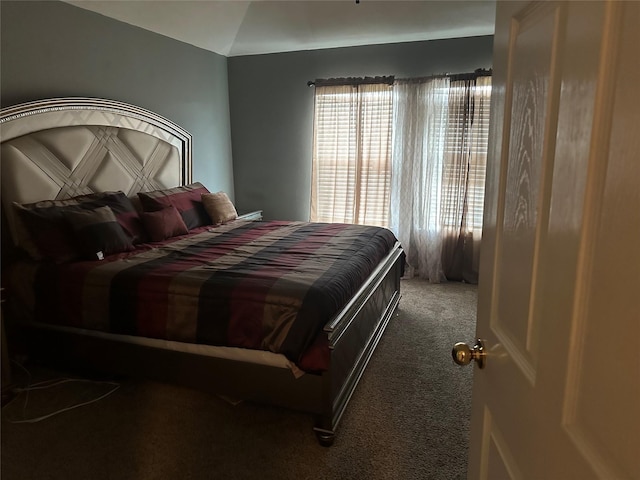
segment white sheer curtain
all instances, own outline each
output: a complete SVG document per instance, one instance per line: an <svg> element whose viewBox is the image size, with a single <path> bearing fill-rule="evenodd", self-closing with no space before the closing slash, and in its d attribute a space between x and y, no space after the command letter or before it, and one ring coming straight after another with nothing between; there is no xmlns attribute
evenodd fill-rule
<svg viewBox="0 0 640 480"><path fill-rule="evenodd" d="M392 162L392 178L389 226L403 245L407 258L408 276L418 275L432 282L446 280L442 267L441 200L443 162L448 111L449 77L418 81L396 80L394 87Z"/></svg>
<svg viewBox="0 0 640 480"><path fill-rule="evenodd" d="M411 80L397 80L394 89L394 127L392 154L392 180L390 210L390 227L401 242L407 255L408 276L418 275L434 283L446 280L461 280L477 283L478 262L482 224L491 88L491 76L482 76L477 78L451 81L449 77Z"/></svg>

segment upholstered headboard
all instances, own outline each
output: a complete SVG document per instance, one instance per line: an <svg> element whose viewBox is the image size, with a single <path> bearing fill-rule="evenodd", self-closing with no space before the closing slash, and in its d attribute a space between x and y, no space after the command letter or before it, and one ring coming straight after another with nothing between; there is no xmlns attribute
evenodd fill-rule
<svg viewBox="0 0 640 480"><path fill-rule="evenodd" d="M159 115L139 107L116 101L90 98L70 97L31 102L0 110L1 171L0 188L3 211L9 229L13 236L14 214L11 202L28 203L51 199L63 199L86 193L123 190L129 197L139 192L187 184L192 181L191 158L191 135L181 127Z"/></svg>

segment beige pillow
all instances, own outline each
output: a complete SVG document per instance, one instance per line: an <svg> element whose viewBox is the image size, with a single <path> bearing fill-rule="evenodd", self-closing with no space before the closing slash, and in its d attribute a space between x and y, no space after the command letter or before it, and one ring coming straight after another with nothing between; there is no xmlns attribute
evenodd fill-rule
<svg viewBox="0 0 640 480"><path fill-rule="evenodd" d="M228 222L237 219L237 212L235 207L225 192L218 192L216 193L203 193L201 196L202 202L207 213L210 217L213 224L219 224Z"/></svg>

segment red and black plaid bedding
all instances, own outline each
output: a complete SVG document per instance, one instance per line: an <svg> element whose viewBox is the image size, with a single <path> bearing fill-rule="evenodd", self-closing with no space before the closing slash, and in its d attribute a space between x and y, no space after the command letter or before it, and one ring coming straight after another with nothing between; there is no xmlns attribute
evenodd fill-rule
<svg viewBox="0 0 640 480"><path fill-rule="evenodd" d="M272 221L267 222L235 222L178 238L164 244L146 245L136 251L109 257L103 261L77 262L62 265L46 264L39 267L35 276L34 315L36 321L132 335L186 342L260 349L280 353L297 363L325 325L349 300L395 244L395 236L388 229L354 225Z"/></svg>

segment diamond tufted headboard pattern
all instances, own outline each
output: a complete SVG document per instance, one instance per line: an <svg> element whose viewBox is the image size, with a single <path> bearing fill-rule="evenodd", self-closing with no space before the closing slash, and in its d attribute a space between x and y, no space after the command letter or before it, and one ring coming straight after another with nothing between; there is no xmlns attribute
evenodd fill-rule
<svg viewBox="0 0 640 480"><path fill-rule="evenodd" d="M123 190L130 197L139 192L191 183L191 136L187 131L163 117L147 110L126 103L102 99L69 97L31 102L0 110L0 189L4 218L12 234L14 220L12 202L29 203L47 199L62 199L91 192Z"/></svg>

